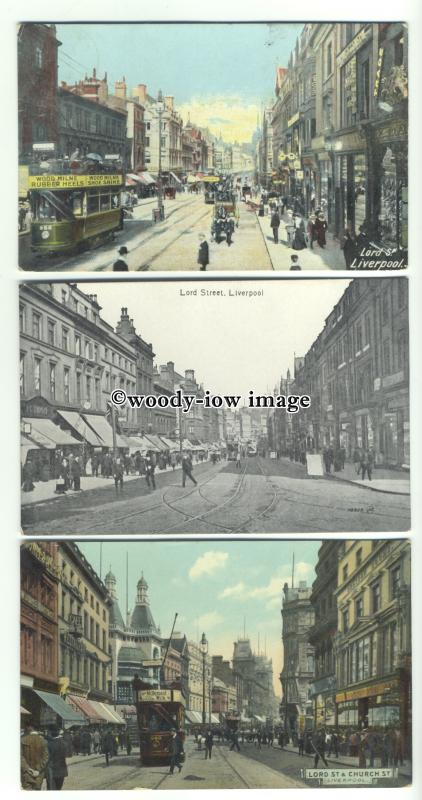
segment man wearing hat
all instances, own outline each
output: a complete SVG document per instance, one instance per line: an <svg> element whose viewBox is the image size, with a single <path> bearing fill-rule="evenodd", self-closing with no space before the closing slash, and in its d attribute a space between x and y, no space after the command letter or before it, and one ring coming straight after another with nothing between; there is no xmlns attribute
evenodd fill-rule
<svg viewBox="0 0 422 800"><path fill-rule="evenodd" d="M121 257L128 254L128 250L126 246L122 245L118 251L120 257L114 262L113 267L113 271L128 271L128 265L126 261Z"/></svg>

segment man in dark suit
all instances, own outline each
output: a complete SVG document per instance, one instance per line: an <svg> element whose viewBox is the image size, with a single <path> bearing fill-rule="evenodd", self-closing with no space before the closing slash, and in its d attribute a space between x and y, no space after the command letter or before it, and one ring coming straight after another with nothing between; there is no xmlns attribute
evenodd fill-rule
<svg viewBox="0 0 422 800"><path fill-rule="evenodd" d="M128 264L124 259L120 257L114 262L113 267L113 271L128 271ZM128 254L128 249L123 245L118 249L119 256L123 256Z"/></svg>
<svg viewBox="0 0 422 800"><path fill-rule="evenodd" d="M205 234L200 234L199 237L199 242L200 240L197 262L201 265L200 268L201 271L205 271L207 266L209 263L209 247L204 235Z"/></svg>

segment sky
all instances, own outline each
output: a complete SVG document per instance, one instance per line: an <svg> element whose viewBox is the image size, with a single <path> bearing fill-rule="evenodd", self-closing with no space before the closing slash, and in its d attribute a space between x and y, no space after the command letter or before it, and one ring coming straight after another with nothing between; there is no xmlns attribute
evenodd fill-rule
<svg viewBox="0 0 422 800"><path fill-rule="evenodd" d="M168 541L162 542L134 541L77 542L79 546L95 570L103 579L110 568L116 577L120 609L124 617L126 598L126 561L128 553L128 590L129 608L133 609L136 596L136 585L143 572L149 587L150 606L156 625L160 625L162 636L169 637L176 611L178 616L175 630L186 634L187 638L198 642L204 631L209 643L209 653L231 660L233 652L233 642L243 635L244 626L254 651L258 653L258 633L261 653L273 659L274 685L277 696L281 695L279 677L282 665L281 622L282 588L285 581L291 586L293 553L295 558L294 586L304 579L310 587L315 577L314 567L321 541L255 540L246 541Z"/></svg>
<svg viewBox="0 0 422 800"><path fill-rule="evenodd" d="M294 355L304 355L323 328L325 319L350 283L349 279L286 279L278 281L170 281L114 282L80 283L79 287L86 293L98 294L98 302L102 307L101 316L114 327L119 319L121 307L127 307L139 335L154 347L156 365L174 361L176 370L183 374L186 369L194 369L197 381L213 394L236 394L247 398L250 389L263 393L272 392L289 367L293 375ZM230 290L263 291L263 297L229 297ZM201 289L226 291L226 296L199 297ZM199 296L181 295L192 289L197 290Z"/></svg>
<svg viewBox="0 0 422 800"><path fill-rule="evenodd" d="M220 132L226 141L250 142L263 106L274 100L276 66L287 66L289 57L304 23L220 24L157 24L117 23L107 24L57 24L57 36L61 44L59 51L59 82L75 83L96 68L98 77L102 79L107 72L109 92L114 92L114 82L125 77L129 93L139 83L146 84L151 95L155 96L160 88L164 95L173 95L177 108L186 124L189 112L191 122L210 129L217 137Z"/></svg>

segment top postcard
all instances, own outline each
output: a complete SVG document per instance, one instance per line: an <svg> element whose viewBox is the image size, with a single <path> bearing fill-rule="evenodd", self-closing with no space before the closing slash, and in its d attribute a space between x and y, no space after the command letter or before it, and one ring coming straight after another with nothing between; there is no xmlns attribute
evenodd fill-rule
<svg viewBox="0 0 422 800"><path fill-rule="evenodd" d="M19 157L19 266L26 271L182 271L397 270L407 267L408 121L408 64L407 25L399 22L219 23L26 23L18 27Z"/></svg>

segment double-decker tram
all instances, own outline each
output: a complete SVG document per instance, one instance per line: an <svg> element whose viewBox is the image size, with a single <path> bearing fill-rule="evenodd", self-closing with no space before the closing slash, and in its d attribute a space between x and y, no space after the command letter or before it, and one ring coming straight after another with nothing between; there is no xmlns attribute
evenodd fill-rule
<svg viewBox="0 0 422 800"><path fill-rule="evenodd" d="M37 254L50 254L71 253L83 249L94 248L112 238L114 233L123 228L123 211L121 201L121 194L125 181L121 162L117 160L103 160L98 156L92 154L74 161L67 158L59 159L50 159L29 165L28 184L32 218L31 225L31 250Z"/></svg>
<svg viewBox="0 0 422 800"><path fill-rule="evenodd" d="M180 684L175 683L167 688L152 688L150 684L144 682L135 676L133 685L139 732L141 763L147 766L151 766L159 764L165 765L170 763L171 757L171 745L174 732L178 731L184 740L185 722L185 701Z"/></svg>

